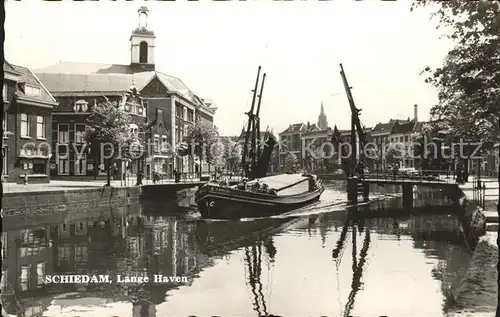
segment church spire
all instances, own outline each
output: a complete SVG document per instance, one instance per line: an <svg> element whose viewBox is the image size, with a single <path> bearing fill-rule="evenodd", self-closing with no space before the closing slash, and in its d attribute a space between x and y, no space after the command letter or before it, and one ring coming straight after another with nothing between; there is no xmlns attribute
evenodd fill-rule
<svg viewBox="0 0 500 317"><path fill-rule="evenodd" d="M328 128L328 123L327 118L324 111L323 100L321 103L320 114L318 118L318 128L321 130L327 130Z"/></svg>

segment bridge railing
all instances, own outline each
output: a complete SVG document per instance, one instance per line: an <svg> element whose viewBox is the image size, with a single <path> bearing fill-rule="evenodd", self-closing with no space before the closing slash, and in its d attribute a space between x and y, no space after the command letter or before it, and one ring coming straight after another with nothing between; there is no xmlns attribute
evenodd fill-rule
<svg viewBox="0 0 500 317"><path fill-rule="evenodd" d="M416 182L442 182L444 183L455 182L455 176L453 172L449 171L425 170L404 171L399 171L396 173L390 171L380 170L373 170L363 175L362 178L366 179L383 180L391 181L402 180L410 180Z"/></svg>

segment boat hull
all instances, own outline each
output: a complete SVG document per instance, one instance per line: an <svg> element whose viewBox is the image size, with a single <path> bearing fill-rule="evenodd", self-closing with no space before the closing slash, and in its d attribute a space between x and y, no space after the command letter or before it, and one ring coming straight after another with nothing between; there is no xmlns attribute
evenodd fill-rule
<svg viewBox="0 0 500 317"><path fill-rule="evenodd" d="M265 194L248 192L216 185L207 184L196 192L196 203L202 216L207 219L231 219L267 217L277 215L297 209L318 201L324 189L323 185L313 191L289 196L276 196Z"/></svg>

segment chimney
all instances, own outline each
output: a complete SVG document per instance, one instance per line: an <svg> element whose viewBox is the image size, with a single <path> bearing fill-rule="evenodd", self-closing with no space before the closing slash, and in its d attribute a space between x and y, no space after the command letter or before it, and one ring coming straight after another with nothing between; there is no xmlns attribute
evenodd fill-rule
<svg viewBox="0 0 500 317"><path fill-rule="evenodd" d="M414 106L414 120L417 121L418 121L418 106L416 103Z"/></svg>

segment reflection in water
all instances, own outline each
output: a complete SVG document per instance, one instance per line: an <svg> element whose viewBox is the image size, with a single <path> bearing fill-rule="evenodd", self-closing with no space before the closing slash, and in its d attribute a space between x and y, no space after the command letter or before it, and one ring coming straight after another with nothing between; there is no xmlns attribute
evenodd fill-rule
<svg viewBox="0 0 500 317"><path fill-rule="evenodd" d="M164 206L132 206L47 216L36 221L20 218L6 220L2 236L2 300L5 310L16 316L125 316L147 317L201 315L240 316L270 316L274 313L281 316L334 315L396 315L413 310L418 315L438 315L450 307L444 306L448 294L459 287L471 257L464 245L460 223L455 216L446 214L360 219L340 210L329 212L330 202L319 202L324 213L289 218L214 222L188 221L179 217L159 216L165 212ZM147 276L152 280L155 274L187 277L188 283L98 284L44 284L44 276L55 274L97 274ZM335 195L345 194L325 191L327 199L335 200ZM419 295L427 305L414 303ZM395 276L395 270L404 271L406 276ZM332 270L332 256L336 268Z"/></svg>
<svg viewBox="0 0 500 317"><path fill-rule="evenodd" d="M365 233L365 237L364 241L363 246L360 253L360 259L359 263L355 262L356 256L353 252L353 278L351 286L351 292L349 293L348 300L345 307L344 312L344 316L350 316L350 312L353 308L354 302L355 297L361 286L361 280L363 272L363 266L365 265L366 259L367 254L370 243L370 229L367 229ZM356 241L356 237L353 233L353 244L353 246ZM355 249L354 245L353 250Z"/></svg>

